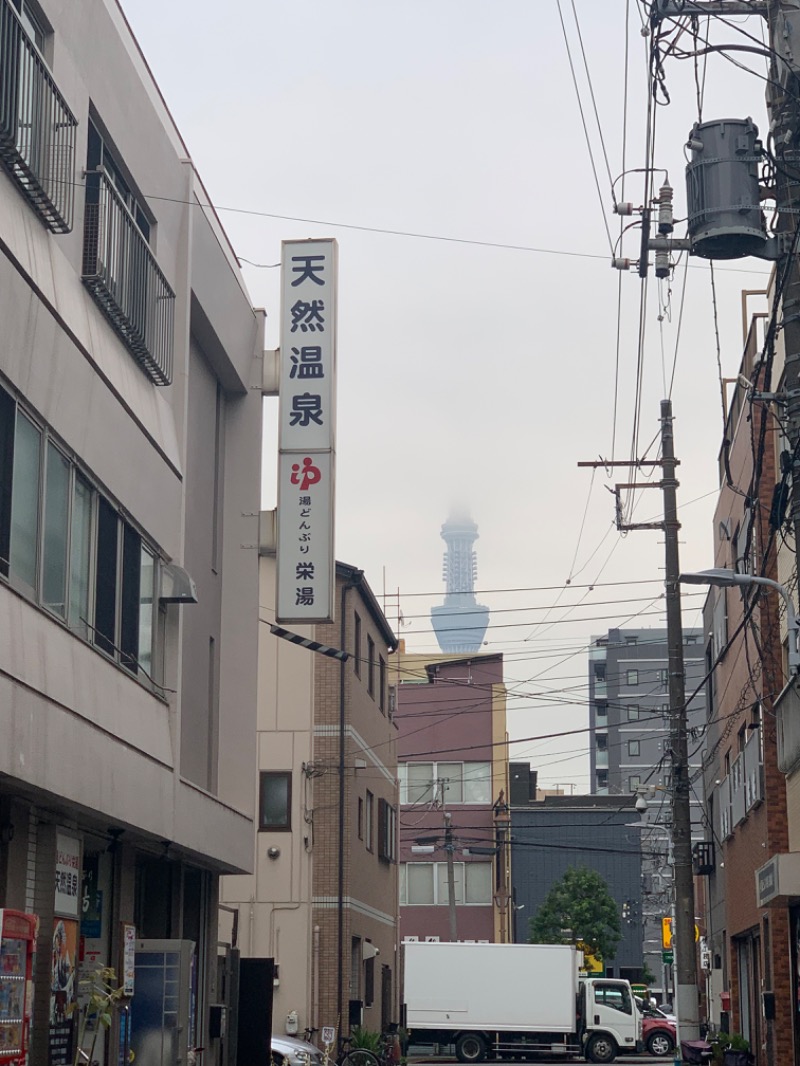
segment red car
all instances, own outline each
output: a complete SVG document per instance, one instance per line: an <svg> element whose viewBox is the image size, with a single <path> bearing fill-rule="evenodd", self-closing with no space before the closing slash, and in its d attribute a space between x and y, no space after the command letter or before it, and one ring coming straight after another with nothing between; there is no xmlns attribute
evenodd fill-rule
<svg viewBox="0 0 800 1066"><path fill-rule="evenodd" d="M646 1009L642 1020L643 1040L646 1049L650 1054L661 1057L671 1054L675 1047L676 1039L676 1029L674 1023L667 1018L662 1012L656 1009Z"/></svg>

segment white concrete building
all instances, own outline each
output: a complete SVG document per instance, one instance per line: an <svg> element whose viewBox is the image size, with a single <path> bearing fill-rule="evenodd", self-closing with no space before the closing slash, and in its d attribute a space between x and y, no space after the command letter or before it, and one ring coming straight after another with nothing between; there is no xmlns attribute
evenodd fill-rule
<svg viewBox="0 0 800 1066"><path fill-rule="evenodd" d="M165 1022L142 1041L143 992L132 999L130 1026L139 1066L184 1059L186 1045L207 1045L206 1063L220 1059L208 1032L208 1007L217 997L217 895L219 874L252 870L258 627L258 518L260 490L262 314L252 308L234 254L116 0L0 0L0 577L0 907L37 913L40 920L30 1063L55 1065L67 1056L59 1029L71 989L58 990L50 968L55 932L61 924L71 972L81 936L88 959L121 968L122 923L134 924L138 940L187 941L193 994L175 1009L187 1011L188 1028ZM118 1062L116 1024L107 1061Z"/></svg>

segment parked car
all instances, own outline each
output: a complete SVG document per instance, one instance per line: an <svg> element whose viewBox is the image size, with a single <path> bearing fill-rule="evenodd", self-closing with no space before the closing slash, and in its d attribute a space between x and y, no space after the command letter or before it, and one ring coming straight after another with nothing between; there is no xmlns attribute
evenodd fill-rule
<svg viewBox="0 0 800 1066"><path fill-rule="evenodd" d="M294 1037L277 1034L273 1034L271 1038L272 1060L274 1066L321 1066L323 1059L322 1053L319 1048L305 1041Z"/></svg>
<svg viewBox="0 0 800 1066"><path fill-rule="evenodd" d="M643 1030L643 1040L646 1050L651 1054L661 1057L671 1054L675 1047L676 1041L676 1028L674 1022L670 1021L660 1010L649 1010L644 1013L642 1022Z"/></svg>

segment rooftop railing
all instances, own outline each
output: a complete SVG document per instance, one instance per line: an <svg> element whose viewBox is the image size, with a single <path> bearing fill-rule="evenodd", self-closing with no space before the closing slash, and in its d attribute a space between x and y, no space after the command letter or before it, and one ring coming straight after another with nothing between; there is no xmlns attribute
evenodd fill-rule
<svg viewBox="0 0 800 1066"><path fill-rule="evenodd" d="M128 207L104 170L87 176L87 202L85 208L83 274L84 282L131 352L156 384L169 385L172 379L174 308L175 296Z"/></svg>
<svg viewBox="0 0 800 1066"><path fill-rule="evenodd" d="M28 36L9 0L0 0L0 157L43 220L53 232L66 233L72 229L74 195L75 132L77 123L38 50Z"/></svg>

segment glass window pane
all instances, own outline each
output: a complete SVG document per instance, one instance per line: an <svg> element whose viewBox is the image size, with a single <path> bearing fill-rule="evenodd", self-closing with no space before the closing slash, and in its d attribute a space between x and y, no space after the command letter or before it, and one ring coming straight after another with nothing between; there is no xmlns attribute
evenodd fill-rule
<svg viewBox="0 0 800 1066"><path fill-rule="evenodd" d="M39 474L41 443L41 433L25 416L18 412L16 428L12 490L10 560L10 571L31 588L36 588L37 545L39 532Z"/></svg>
<svg viewBox="0 0 800 1066"><path fill-rule="evenodd" d="M108 501L101 497L98 506L98 524L96 562L94 638L96 645L107 653L113 655L116 649L117 558L118 530L119 523L117 513Z"/></svg>
<svg viewBox="0 0 800 1066"><path fill-rule="evenodd" d="M463 803L463 764L459 762L451 763L437 763L437 777L443 790L445 802L456 803Z"/></svg>
<svg viewBox="0 0 800 1066"><path fill-rule="evenodd" d="M463 803L476 803L487 804L491 802L491 767L489 763L464 763L463 780Z"/></svg>
<svg viewBox="0 0 800 1066"><path fill-rule="evenodd" d="M9 552L11 517L11 503L16 406L15 401L0 387L0 573L7 577L9 572Z"/></svg>
<svg viewBox="0 0 800 1066"><path fill-rule="evenodd" d="M152 650L155 572L155 557L143 546L141 554L139 608L139 628L138 657L139 665L149 678L152 678Z"/></svg>
<svg viewBox="0 0 800 1066"><path fill-rule="evenodd" d="M91 534L91 517L92 491L89 485L83 478L76 476L73 490L70 556L70 596L69 623L71 628L84 637L88 637Z"/></svg>
<svg viewBox="0 0 800 1066"><path fill-rule="evenodd" d="M260 782L260 815L259 824L261 829L290 829L291 781L291 774L287 772L262 772Z"/></svg>
<svg viewBox="0 0 800 1066"><path fill-rule="evenodd" d="M407 891L409 904L434 904L433 863L415 863L407 863Z"/></svg>
<svg viewBox="0 0 800 1066"><path fill-rule="evenodd" d="M437 873L437 904L444 906L449 906L449 894L447 876L447 862L436 863ZM456 904L463 904L464 900L463 890L464 882L464 862L454 862L454 883Z"/></svg>
<svg viewBox="0 0 800 1066"><path fill-rule="evenodd" d="M140 535L125 522L123 528L122 595L121 599L120 662L135 674L138 670L139 609L141 576L140 572L142 548Z"/></svg>
<svg viewBox="0 0 800 1066"><path fill-rule="evenodd" d="M404 905L408 903L407 892L407 886L406 863L401 863L399 866L399 899L400 905Z"/></svg>
<svg viewBox="0 0 800 1066"><path fill-rule="evenodd" d="M62 617L66 617L67 550L68 538L70 464L52 443L48 443L46 466L44 529L43 550L43 604Z"/></svg>
<svg viewBox="0 0 800 1066"><path fill-rule="evenodd" d="M466 864L466 903L471 904L492 904L492 864L488 862L471 862Z"/></svg>
<svg viewBox="0 0 800 1066"><path fill-rule="evenodd" d="M407 795L406 802L410 804L431 802L435 797L433 786L433 767L431 763L407 763Z"/></svg>

